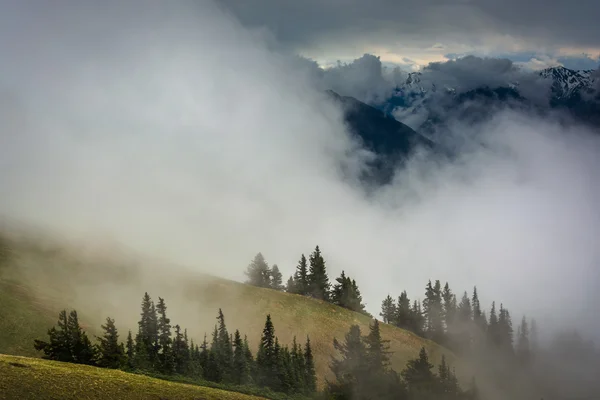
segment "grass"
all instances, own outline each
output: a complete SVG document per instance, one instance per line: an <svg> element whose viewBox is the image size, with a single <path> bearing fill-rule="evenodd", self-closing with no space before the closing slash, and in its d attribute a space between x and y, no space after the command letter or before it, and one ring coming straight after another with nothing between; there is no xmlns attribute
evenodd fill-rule
<svg viewBox="0 0 600 400"><path fill-rule="evenodd" d="M365 335L371 321L369 317L315 299L251 286L194 272L185 272L159 265L142 265L111 258L83 255L64 246L37 245L27 241L10 241L8 246L10 255L0 265L0 353L20 355L35 355L32 344L34 338L45 338L47 329L55 324L58 312L64 308L76 308L87 332L93 337L107 316L115 318L123 340L128 329L135 331L139 314L139 304L144 291L148 291L155 300L160 296L166 299L172 324L188 328L189 336L197 343L201 342L205 332L211 333L216 321L217 310L222 307L230 333L239 328L242 334L247 334L252 348L256 351L266 315L271 314L277 335L283 344L291 344L295 335L302 344L309 335L314 353L319 386L332 376L328 366L336 353L332 344L334 337L342 340L352 324L358 324ZM381 324L382 337L389 341L392 367L400 372L408 360L417 356L421 346L425 346L433 363L437 365L443 353L456 371L460 381L466 383L470 378L470 373L450 351L430 341L393 326Z"/></svg>
<svg viewBox="0 0 600 400"><path fill-rule="evenodd" d="M0 399L22 399L93 400L115 399L132 400L152 399L159 400L210 400L214 399L231 400L250 400L263 398L229 391L187 384L166 381L142 375L131 374L121 371L17 356L0 355Z"/></svg>

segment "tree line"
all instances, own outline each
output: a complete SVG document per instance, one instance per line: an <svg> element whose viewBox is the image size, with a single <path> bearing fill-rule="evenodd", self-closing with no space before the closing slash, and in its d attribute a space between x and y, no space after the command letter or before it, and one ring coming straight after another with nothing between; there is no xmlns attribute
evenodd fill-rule
<svg viewBox="0 0 600 400"><path fill-rule="evenodd" d="M276 336L271 316L267 314L256 356L252 354L246 335L242 336L238 329L233 335L228 332L223 312L220 308L210 344L205 336L201 345L188 338L187 331L178 325L172 326L164 299L159 297L156 305L146 292L141 303L141 316L135 338L129 330L125 343L119 341L119 334L113 319L107 318L105 324L101 326L103 334L94 345L81 327L76 310L60 312L57 325L48 330L49 341L34 340L35 349L44 353L43 358L61 361L170 377L177 376L235 386L254 386L284 393L310 396L316 392L316 374L310 338L308 336L304 345L297 342L295 336L291 346L281 344Z"/></svg>
<svg viewBox="0 0 600 400"><path fill-rule="evenodd" d="M513 356L524 365L531 363L532 349L537 346L538 328L534 319L528 320L524 315L515 334L512 319L509 311L501 302L498 308L496 302L492 302L489 311L489 317L481 305L477 288L474 287L471 296L464 292L459 303L456 295L446 282L443 289L439 280L432 283L430 279L425 288L424 301L413 300L412 304L405 290L402 292L396 301L389 295L383 300L380 315L385 323L389 323L435 341L462 354L487 348L494 348L509 356Z"/></svg>
<svg viewBox="0 0 600 400"><path fill-rule="evenodd" d="M248 278L247 283L258 287L269 288L290 293L297 294L323 300L354 311L369 315L366 311L359 288L355 280L347 276L343 270L332 286L328 277L325 260L318 245L307 259L303 253L293 275L289 277L286 285L282 285L282 275L277 265L269 266L262 253L258 253L247 267L246 274Z"/></svg>
<svg viewBox="0 0 600 400"><path fill-rule="evenodd" d="M344 343L334 339L333 343L340 356L333 359L330 367L336 378L336 382L328 382L324 397L329 399L344 400L390 399L403 400L474 400L479 398L477 388L474 381L469 390L463 391L460 387L455 373L443 356L436 373L424 347L421 348L417 358L409 360L404 370L399 374L390 367L390 354L388 341L382 339L380 329L379 322L375 319L369 327L369 332L366 336L362 336L359 325L352 325L345 336Z"/></svg>

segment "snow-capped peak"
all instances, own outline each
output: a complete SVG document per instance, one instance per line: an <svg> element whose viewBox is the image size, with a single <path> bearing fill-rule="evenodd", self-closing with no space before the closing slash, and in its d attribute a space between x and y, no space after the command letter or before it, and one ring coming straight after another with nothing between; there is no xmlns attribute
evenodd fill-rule
<svg viewBox="0 0 600 400"><path fill-rule="evenodd" d="M576 94L581 90L587 90L592 87L594 80L592 76L593 70L573 70L560 66L545 69L539 72L541 76L546 79L552 79L553 83L552 84L553 95L558 99L568 98Z"/></svg>

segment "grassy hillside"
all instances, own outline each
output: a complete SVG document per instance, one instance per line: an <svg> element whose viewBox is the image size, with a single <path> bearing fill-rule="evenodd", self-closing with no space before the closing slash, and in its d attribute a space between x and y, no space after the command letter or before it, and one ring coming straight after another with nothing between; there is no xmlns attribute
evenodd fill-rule
<svg viewBox="0 0 600 400"><path fill-rule="evenodd" d="M250 286L201 274L159 265L147 265L117 257L112 253L110 258L103 252L91 252L24 241L4 239L4 247L9 249L0 265L0 353L23 355L33 355L32 339L44 337L48 328L55 324L58 311L63 308L76 308L87 331L93 335L107 316L115 318L123 340L128 329L136 330L141 297L146 290L156 300L158 296L165 297L172 323L188 328L189 336L199 343L206 332L210 333L215 325L217 309L222 308L230 331L237 329L247 335L253 349L257 347L266 314L271 313L277 335L282 343L291 343L295 334L302 343L309 334L312 343L320 384L330 375L329 364L335 352L332 343L334 338L343 339L351 324L359 324L366 334L370 321L369 317L320 301L299 296ZM389 341L393 367L399 371L404 368L407 360L416 356L421 346L426 347L433 362L438 363L443 353L456 368L460 380L466 379L466 374L452 353L407 331L382 324L382 336Z"/></svg>
<svg viewBox="0 0 600 400"><path fill-rule="evenodd" d="M262 398L216 389L166 381L119 371L66 363L12 356L0 355L0 399L34 399L38 400L47 399L75 399L79 400L112 399L135 400L139 399L216 400L250 400Z"/></svg>

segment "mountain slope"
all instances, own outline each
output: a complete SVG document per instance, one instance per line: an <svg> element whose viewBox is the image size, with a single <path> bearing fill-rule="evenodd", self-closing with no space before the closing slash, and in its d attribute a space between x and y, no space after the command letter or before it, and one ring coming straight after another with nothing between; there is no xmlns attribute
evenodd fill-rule
<svg viewBox="0 0 600 400"><path fill-rule="evenodd" d="M0 354L0 400L19 399L25 400L32 399L38 400L49 399L97 400L112 399L135 400L149 399L230 400L258 400L263 398L218 389L161 380L141 375L132 374L121 371L45 360L3 355Z"/></svg>
<svg viewBox="0 0 600 400"><path fill-rule="evenodd" d="M431 150L436 148L436 144L426 137L379 109L366 104L352 97L340 95L333 91L326 91L334 101L341 105L345 113L345 120L350 132L360 139L364 147L377 155L377 159L370 163L371 170L365 178L380 183L387 183L393 175L395 168L417 149L422 148Z"/></svg>
<svg viewBox="0 0 600 400"><path fill-rule="evenodd" d="M107 316L115 318L123 340L128 328L135 332L142 294L147 290L154 300L159 296L165 298L172 323L188 328L188 334L197 343L202 341L205 332L210 333L215 325L217 309L222 307L229 331L239 330L247 335L253 349L257 348L266 314L271 313L277 335L282 343L291 343L295 334L303 344L307 334L311 338L320 385L331 375L328 366L335 352L332 343L334 338L343 339L351 324L359 324L366 334L370 321L369 317L317 300L267 289L258 288L235 282L157 264L153 265L119 261L117 257L94 254L49 245L37 246L24 241L10 241L11 255L0 269L0 283L3 293L0 299L0 332L7 331L11 334L0 336L0 353L33 354L31 347L33 337L43 337L50 326L55 324L58 310L65 308L76 308L86 330L95 335ZM393 367L399 370L403 369L408 359L415 357L421 346L426 346L434 362L439 362L443 353L456 368L459 376L466 379L467 374L454 355L433 342L421 338L407 331L388 325L382 325L383 338L390 340ZM7 306L25 312L8 311ZM19 314L19 320L15 322L15 314Z"/></svg>

